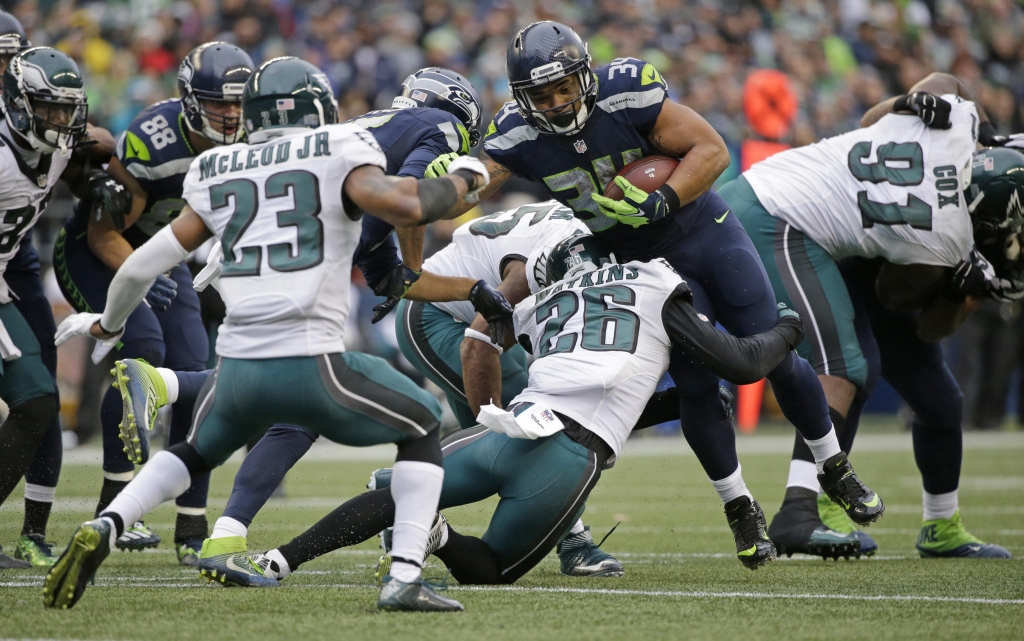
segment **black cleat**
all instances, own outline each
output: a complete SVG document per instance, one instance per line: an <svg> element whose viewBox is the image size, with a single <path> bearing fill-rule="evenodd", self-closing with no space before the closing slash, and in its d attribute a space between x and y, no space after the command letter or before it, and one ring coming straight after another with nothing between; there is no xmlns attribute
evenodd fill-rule
<svg viewBox="0 0 1024 641"><path fill-rule="evenodd" d="M768 538L766 521L763 512L757 502L746 496L741 496L726 503L724 507L728 522L734 535L738 557L745 567L754 570L774 560L777 556L775 546L772 541Z"/></svg>
<svg viewBox="0 0 1024 641"><path fill-rule="evenodd" d="M884 504L879 496L859 480L845 453L841 452L826 460L823 466L823 472L817 475L818 482L830 499L841 506L856 525L865 526L878 520L884 513Z"/></svg>
<svg viewBox="0 0 1024 641"><path fill-rule="evenodd" d="M47 574L44 583L43 594L45 607L67 609L73 607L81 597L101 564L110 553L109 539L110 535L109 521L98 518L85 523L76 530L67 548Z"/></svg>
<svg viewBox="0 0 1024 641"><path fill-rule="evenodd" d="M851 556L858 558L862 555L860 538L853 534L846 534L827 528L820 519L817 503L817 492L801 487L789 487L786 491L784 501L780 510L774 517L768 532L779 553L790 557L795 553L819 556L825 559L843 557L847 559Z"/></svg>

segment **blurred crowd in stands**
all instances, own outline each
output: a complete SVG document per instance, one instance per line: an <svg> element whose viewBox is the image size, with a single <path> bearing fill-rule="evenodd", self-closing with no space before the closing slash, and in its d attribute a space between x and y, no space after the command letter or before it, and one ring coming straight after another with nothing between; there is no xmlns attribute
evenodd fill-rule
<svg viewBox="0 0 1024 641"><path fill-rule="evenodd" d="M1000 134L1024 131L1024 6L1015 0L488 0L106 0L3 0L0 5L21 19L33 44L54 46L77 58L86 77L90 120L118 135L144 106L174 96L178 63L191 48L209 40L226 40L247 49L257 63L281 55L297 55L323 68L333 83L344 119L388 106L407 74L426 65L446 66L464 74L478 87L488 119L509 97L503 56L516 30L535 20L555 19L573 26L587 41L596 66L627 55L652 61L667 81L671 97L703 115L724 136L736 160L720 182L738 175L741 143L758 136L745 114L744 82L758 68L775 68L787 74L796 102L793 125L779 135L780 142L801 146L857 127L860 116L873 104L905 90L932 71L950 72L963 80L987 111ZM1000 403L984 395L994 388L977 377L991 369L978 350L994 350L1013 362L993 369L1012 371L1019 359L1022 325L1018 308L990 303L968 331L971 358L957 360L968 394L970 421L984 425L998 419L979 417ZM519 182L482 208L487 212L532 198L530 186ZM56 202L39 231L42 255L67 209ZM431 240L434 250L446 242L444 229ZM994 387L1009 389L1009 375Z"/></svg>

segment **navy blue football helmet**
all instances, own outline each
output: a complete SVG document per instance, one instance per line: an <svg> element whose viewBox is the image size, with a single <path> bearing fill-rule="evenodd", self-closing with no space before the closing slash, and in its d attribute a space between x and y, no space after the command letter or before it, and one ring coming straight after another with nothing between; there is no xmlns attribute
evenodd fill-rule
<svg viewBox="0 0 1024 641"><path fill-rule="evenodd" d="M240 141L243 135L240 116L225 116L211 112L204 107L204 102L232 102L240 104L244 86L251 75L255 66L250 56L237 46L223 42L210 42L197 47L189 53L181 63L177 80L185 122L189 129L218 144L230 144ZM220 127L220 131L213 127L214 123Z"/></svg>
<svg viewBox="0 0 1024 641"><path fill-rule="evenodd" d="M435 108L451 113L465 126L469 137L469 147L478 146L481 137L480 126L482 111L482 103L473 85L461 75L451 70L438 67L430 67L419 70L407 77L403 83L400 93L393 101L392 108L407 108L414 107Z"/></svg>
<svg viewBox="0 0 1024 641"><path fill-rule="evenodd" d="M27 38L23 27L19 20L11 14L0 10L0 56L11 56L23 50L28 49L31 45Z"/></svg>
<svg viewBox="0 0 1024 641"><path fill-rule="evenodd" d="M583 41L570 27L554 21L544 21L531 24L517 33L510 44L506 54L506 69L513 96L524 119L541 134L574 135L581 130L594 109L598 88L594 75L590 68L591 58ZM564 105L544 110L537 110L528 94L529 90L560 80L569 76L576 76L581 94L570 102L571 108L563 111Z"/></svg>

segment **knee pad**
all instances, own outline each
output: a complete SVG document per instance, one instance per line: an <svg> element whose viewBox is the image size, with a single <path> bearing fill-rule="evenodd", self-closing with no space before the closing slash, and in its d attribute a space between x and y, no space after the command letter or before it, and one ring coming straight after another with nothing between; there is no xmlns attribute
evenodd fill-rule
<svg viewBox="0 0 1024 641"><path fill-rule="evenodd" d="M398 450L396 461L418 461L441 466L443 461L439 438L439 429L435 429L426 435L419 438L409 440L398 443Z"/></svg>
<svg viewBox="0 0 1024 641"><path fill-rule="evenodd" d="M195 478L213 469L190 443L186 442L181 442L167 448L167 451L181 459L186 466L191 478Z"/></svg>

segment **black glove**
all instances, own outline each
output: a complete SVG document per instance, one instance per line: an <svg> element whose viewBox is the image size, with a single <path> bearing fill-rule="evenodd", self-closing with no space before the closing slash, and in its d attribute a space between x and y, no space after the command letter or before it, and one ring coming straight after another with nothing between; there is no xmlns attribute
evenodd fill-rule
<svg viewBox="0 0 1024 641"><path fill-rule="evenodd" d="M795 331L789 342L790 349L795 349L802 339L804 334L800 315L794 310L790 308L783 302L777 302L777 311L780 325L784 325L791 326Z"/></svg>
<svg viewBox="0 0 1024 641"><path fill-rule="evenodd" d="M732 392L727 388L720 385L719 388L719 399L722 407L730 423L734 423L735 419L735 413L734 408L736 400Z"/></svg>
<svg viewBox="0 0 1024 641"><path fill-rule="evenodd" d="M989 122L982 122L978 128L978 142L985 147L1005 147L1017 149L1024 149L1024 134L998 135L993 125Z"/></svg>
<svg viewBox="0 0 1024 641"><path fill-rule="evenodd" d="M89 176L88 187L92 200L104 208L109 214L116 230L120 232L124 230L126 217L130 214L132 206L132 195L127 188L104 171L95 171Z"/></svg>
<svg viewBox="0 0 1024 641"><path fill-rule="evenodd" d="M893 112L912 111L918 116L928 128L947 129L951 127L950 119L951 109L951 104L942 98L926 92L920 91L901 96L894 102Z"/></svg>
<svg viewBox="0 0 1024 641"><path fill-rule="evenodd" d="M991 271L987 262L976 250L973 250L967 259L961 261L954 267L954 271L950 280L942 291L944 297L954 303L962 303L967 296L978 297L986 296L989 292L988 285L989 276L985 271Z"/></svg>
<svg viewBox="0 0 1024 641"><path fill-rule="evenodd" d="M370 323L375 324L387 316L390 312L407 293L412 286L419 278L422 273L413 271L403 263L399 263L387 273L382 280L373 290L377 296L382 296L387 299L373 308L374 314Z"/></svg>
<svg viewBox="0 0 1024 641"><path fill-rule="evenodd" d="M160 275L156 279L153 285L147 293L145 299L151 308L160 311L166 310L169 306L176 295L177 283L165 275Z"/></svg>
<svg viewBox="0 0 1024 641"><path fill-rule="evenodd" d="M512 319L513 308L501 293L487 284L484 280L480 280L471 289L468 299L472 304L477 312L481 314L489 324L490 330L490 336L493 343L499 346L503 346L504 342L505 331L514 332Z"/></svg>

